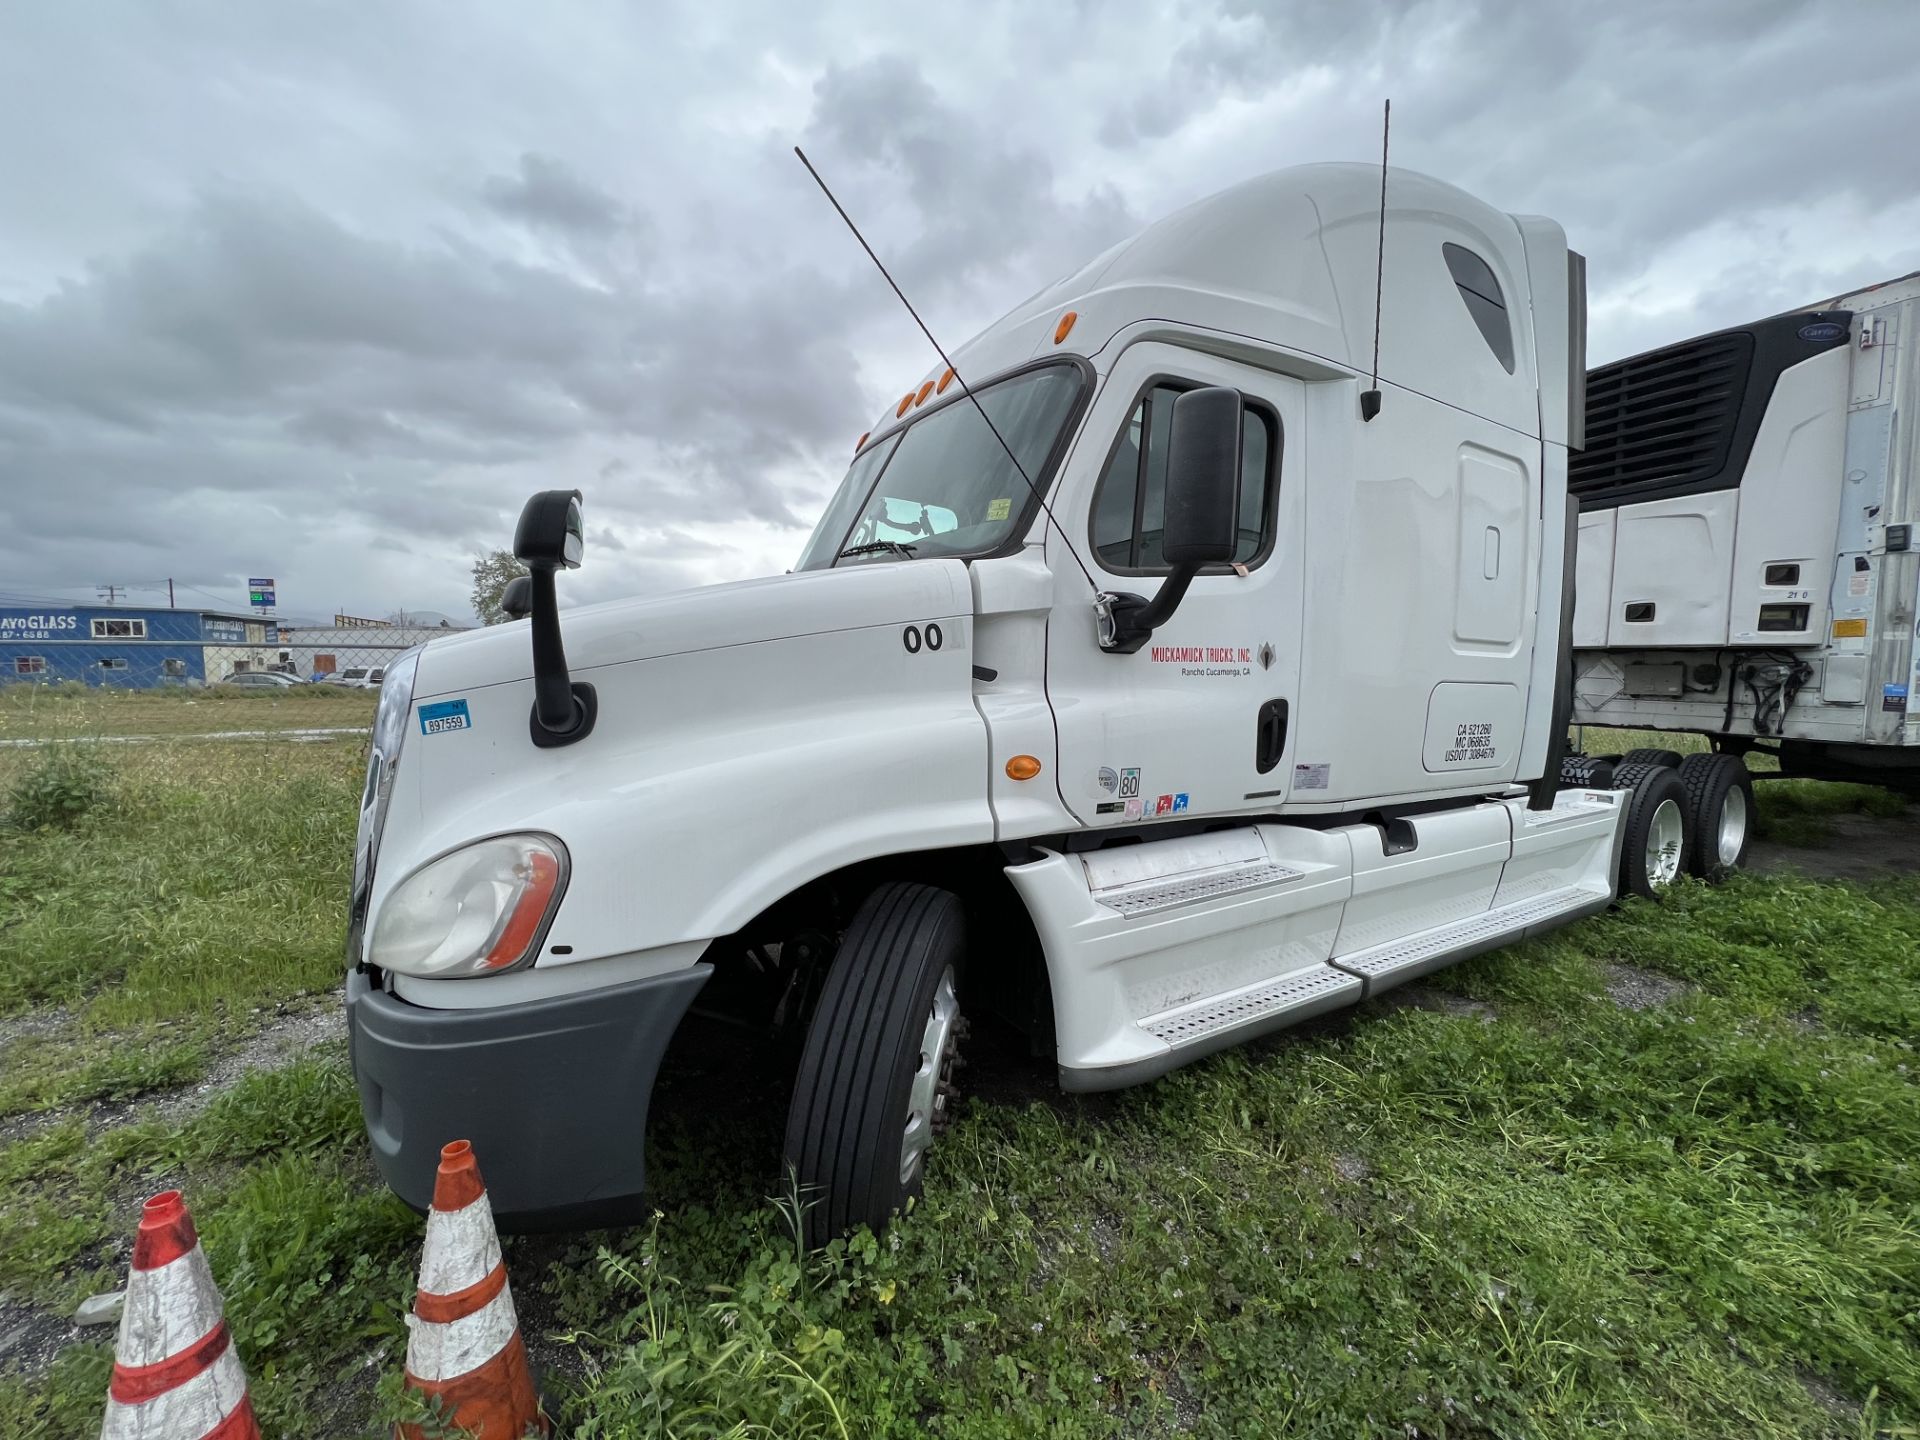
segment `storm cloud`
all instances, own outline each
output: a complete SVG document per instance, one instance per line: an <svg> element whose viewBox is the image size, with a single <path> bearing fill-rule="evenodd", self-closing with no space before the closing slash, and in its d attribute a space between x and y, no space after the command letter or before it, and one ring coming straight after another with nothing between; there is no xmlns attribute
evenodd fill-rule
<svg viewBox="0 0 1920 1440"><path fill-rule="evenodd" d="M933 357L790 153L803 144L948 345L1151 218L1250 174L1303 160L1377 157L1380 97L1395 98L1394 161L1460 183L1506 209L1554 215L1590 259L1596 361L1920 268L1920 82L1904 59L1920 39L1920 9L1852 3L1346 3L879 8L770 6L469 5L155 8L123 4L15 8L0 24L0 469L1 593L86 595L94 584L177 580L235 599L247 574L276 574L286 611L462 610L468 560L505 540L526 492L563 484L587 491L591 553L570 597L600 598L783 568L862 429Z"/></svg>

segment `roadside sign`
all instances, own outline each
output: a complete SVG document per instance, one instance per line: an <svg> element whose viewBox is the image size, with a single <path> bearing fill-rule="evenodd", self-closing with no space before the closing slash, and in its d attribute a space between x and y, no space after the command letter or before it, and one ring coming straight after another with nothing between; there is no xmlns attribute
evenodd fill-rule
<svg viewBox="0 0 1920 1440"><path fill-rule="evenodd" d="M276 605L275 592L275 579L269 578L250 578L248 582L250 594L249 604L260 607L270 607Z"/></svg>

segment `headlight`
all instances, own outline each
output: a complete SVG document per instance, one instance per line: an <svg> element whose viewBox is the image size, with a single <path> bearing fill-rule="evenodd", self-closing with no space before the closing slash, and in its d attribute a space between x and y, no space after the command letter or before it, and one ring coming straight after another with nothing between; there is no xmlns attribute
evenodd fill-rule
<svg viewBox="0 0 1920 1440"><path fill-rule="evenodd" d="M419 977L452 978L498 973L532 961L565 886L568 860L563 845L549 837L522 833L479 841L429 863L397 885L380 907L366 959L377 967Z"/></svg>

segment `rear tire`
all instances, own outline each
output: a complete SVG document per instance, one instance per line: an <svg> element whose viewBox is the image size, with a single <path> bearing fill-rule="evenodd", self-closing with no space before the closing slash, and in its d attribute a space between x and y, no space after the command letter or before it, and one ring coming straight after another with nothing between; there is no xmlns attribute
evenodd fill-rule
<svg viewBox="0 0 1920 1440"><path fill-rule="evenodd" d="M1621 766L1616 772L1614 789L1630 790L1620 866L1619 892L1656 900L1684 869L1690 832L1688 794L1676 770L1660 765L1645 762Z"/></svg>
<svg viewBox="0 0 1920 1440"><path fill-rule="evenodd" d="M893 882L874 889L856 913L831 964L801 1052L787 1128L784 1153L801 1186L805 1242L817 1247L863 1223L878 1231L922 1189L927 1147L944 1126L961 1024L956 987L964 951L964 912L960 900L949 892L915 883Z"/></svg>
<svg viewBox="0 0 1920 1440"><path fill-rule="evenodd" d="M1648 764L1677 769L1684 761L1680 753L1672 750L1646 747L1629 750L1620 760L1620 765L1635 764Z"/></svg>
<svg viewBox="0 0 1920 1440"><path fill-rule="evenodd" d="M1685 757L1677 772L1687 794L1691 835L1686 868L1689 873L1711 881L1720 881L1742 864L1750 845L1756 813L1752 779L1741 758L1727 754L1698 754Z"/></svg>

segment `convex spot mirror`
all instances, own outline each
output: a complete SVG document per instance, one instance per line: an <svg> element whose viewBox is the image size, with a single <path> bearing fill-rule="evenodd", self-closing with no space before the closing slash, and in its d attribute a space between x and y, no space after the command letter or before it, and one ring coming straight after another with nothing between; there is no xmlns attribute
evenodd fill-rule
<svg viewBox="0 0 1920 1440"><path fill-rule="evenodd" d="M583 555L583 525L581 513L581 492L577 490L551 490L537 493L528 500L521 514L515 533L513 551L517 558L535 569L579 568Z"/></svg>
<svg viewBox="0 0 1920 1440"><path fill-rule="evenodd" d="M531 613L533 601L532 583L530 576L522 575L509 581L501 595L500 610L510 619L516 620L524 618Z"/></svg>
<svg viewBox="0 0 1920 1440"><path fill-rule="evenodd" d="M1243 447L1244 400L1237 388L1208 387L1180 393L1172 406L1166 486L1162 558L1175 570L1232 562L1239 543L1238 515Z"/></svg>

